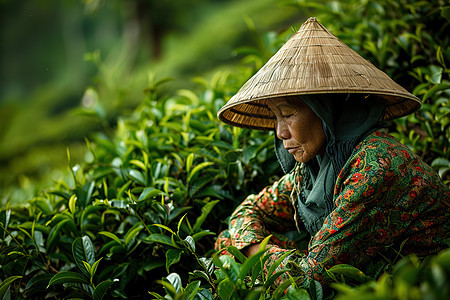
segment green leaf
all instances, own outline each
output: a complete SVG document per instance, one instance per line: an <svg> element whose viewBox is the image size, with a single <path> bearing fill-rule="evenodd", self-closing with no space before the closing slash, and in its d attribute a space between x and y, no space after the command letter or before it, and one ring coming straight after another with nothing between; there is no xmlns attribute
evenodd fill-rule
<svg viewBox="0 0 450 300"><path fill-rule="evenodd" d="M282 269L272 274L273 273L268 273L268 275L271 274L266 281L264 284L264 287L268 288L274 283L277 278L289 271L289 269Z"/></svg>
<svg viewBox="0 0 450 300"><path fill-rule="evenodd" d="M206 230L207 231L201 231L193 235L192 236L194 240L195 241L197 242L199 240L203 237L205 236L212 235L216 235L216 233Z"/></svg>
<svg viewBox="0 0 450 300"><path fill-rule="evenodd" d="M441 157L437 157L439 158L434 159L431 164L431 167L436 168L446 167L450 167L450 161L447 159Z"/></svg>
<svg viewBox="0 0 450 300"><path fill-rule="evenodd" d="M96 300L102 300L102 299L106 294L107 290L111 287L111 285L115 282L111 280L107 280L101 282L95 287L93 295L93 299Z"/></svg>
<svg viewBox="0 0 450 300"><path fill-rule="evenodd" d="M55 243L59 240L61 228L65 225L64 224L71 220L66 218L61 221L54 227L53 228L49 234L48 238L47 239L47 250L49 251L53 249Z"/></svg>
<svg viewBox="0 0 450 300"><path fill-rule="evenodd" d="M32 201L31 201L34 205L40 209L44 214L48 215L52 213L52 209L50 206L50 205L49 201L40 199L36 199Z"/></svg>
<svg viewBox="0 0 450 300"><path fill-rule="evenodd" d="M80 203L80 205L81 209L85 209L86 205L91 201L92 194L95 186L95 182L93 181L88 181L83 187L82 189L78 188L77 191L77 197Z"/></svg>
<svg viewBox="0 0 450 300"><path fill-rule="evenodd" d="M265 251L259 251L253 255L246 260L243 264L240 271L239 276L240 279L242 280L247 276L249 272L259 261L262 255L264 255Z"/></svg>
<svg viewBox="0 0 450 300"><path fill-rule="evenodd" d="M91 267L95 262L95 249L93 244L88 236L84 236L79 238L75 239L72 245L72 252L75 262L78 267L86 276L90 278L90 273L85 267L83 261L87 262Z"/></svg>
<svg viewBox="0 0 450 300"><path fill-rule="evenodd" d="M0 299L4 299L5 294L12 283L16 280L22 278L22 276L11 276L7 278L0 283Z"/></svg>
<svg viewBox="0 0 450 300"><path fill-rule="evenodd" d="M450 84L445 84L444 83L436 85L426 92L423 97L423 101L427 100L429 98L434 96L438 91L450 89Z"/></svg>
<svg viewBox="0 0 450 300"><path fill-rule="evenodd" d="M145 186L146 184L147 186L147 181L144 176L140 171L133 169L128 172L129 176L133 179L138 183Z"/></svg>
<svg viewBox="0 0 450 300"><path fill-rule="evenodd" d="M187 214L185 214L179 221L177 227L177 236L179 236L180 227L181 227L183 221Z"/></svg>
<svg viewBox="0 0 450 300"><path fill-rule="evenodd" d="M370 277L365 275L362 271L355 267L350 265L344 264L340 264L334 266L329 269L327 273L330 272L336 275L337 274L342 274L356 280L361 283L363 283L372 280Z"/></svg>
<svg viewBox="0 0 450 300"><path fill-rule="evenodd" d="M188 184L194 176L195 175L200 171L205 168L209 166L214 165L214 163L212 162L204 162L195 166L189 174L186 181Z"/></svg>
<svg viewBox="0 0 450 300"><path fill-rule="evenodd" d="M92 268L90 264L85 261L82 262L85 269L88 273L90 278L94 277L92 275Z"/></svg>
<svg viewBox="0 0 450 300"><path fill-rule="evenodd" d="M2 225L0 228L0 239L4 239L7 233L7 229L9 225L10 215L11 215L11 211L9 208L8 210L4 210L0 212L0 222Z"/></svg>
<svg viewBox="0 0 450 300"><path fill-rule="evenodd" d="M286 294L286 295L287 296L282 299L295 300L311 300L311 298L306 289L301 288L299 289L289 289Z"/></svg>
<svg viewBox="0 0 450 300"><path fill-rule="evenodd" d="M190 250L194 253L196 248L195 245L195 240L191 237L193 236L187 236L184 240L187 244Z"/></svg>
<svg viewBox="0 0 450 300"><path fill-rule="evenodd" d="M196 232L200 229L201 226L204 222L211 211L218 202L220 202L220 200L215 200L209 202L202 207L200 216L197 218L193 228L193 231Z"/></svg>
<svg viewBox="0 0 450 300"><path fill-rule="evenodd" d="M200 280L196 280L187 285L185 289L186 299L187 300L193 300L197 294L198 291L200 287L201 282Z"/></svg>
<svg viewBox="0 0 450 300"><path fill-rule="evenodd" d="M47 287L48 287L55 284L74 283L78 283L89 284L89 281L87 277L81 274L69 271L63 271L59 273L58 273L51 278L49 282Z"/></svg>
<svg viewBox="0 0 450 300"><path fill-rule="evenodd" d="M35 230L38 230L44 233L49 234L53 228L38 223L32 222L25 222L19 225L22 228L26 229L30 229L35 228Z"/></svg>
<svg viewBox="0 0 450 300"><path fill-rule="evenodd" d="M440 84L441 82L443 69L444 68L432 65L430 67L431 73L432 71L431 77L430 79L431 83L436 84Z"/></svg>
<svg viewBox="0 0 450 300"><path fill-rule="evenodd" d="M229 278L226 278L219 283L218 288L218 293L221 300L228 300L232 298L235 288L234 284L231 282Z"/></svg>
<svg viewBox="0 0 450 300"><path fill-rule="evenodd" d="M153 224L153 225L164 229L168 231L174 235L176 235L174 231L168 227L162 224Z"/></svg>
<svg viewBox="0 0 450 300"><path fill-rule="evenodd" d="M98 233L98 234L106 236L112 239L117 242L117 243L121 245L122 243L122 242L118 236L113 233L106 231L101 231L99 232Z"/></svg>
<svg viewBox="0 0 450 300"><path fill-rule="evenodd" d="M145 165L142 161L135 159L133 159L128 162L131 164L133 164L137 166L143 170L143 171L147 171L147 167Z"/></svg>
<svg viewBox="0 0 450 300"><path fill-rule="evenodd" d="M219 266L222 272L224 272L230 280L234 283L235 283L239 280L240 264L239 264L232 258L228 255L223 255L218 258L219 264L216 266ZM214 257L213 260L214 262Z"/></svg>
<svg viewBox="0 0 450 300"><path fill-rule="evenodd" d="M99 264L102 259L101 257L100 259L95 262L92 266L91 271L91 276L93 277L95 274L97 270Z"/></svg>
<svg viewBox="0 0 450 300"><path fill-rule="evenodd" d="M142 241L147 242L155 242L161 244L170 245L168 246L173 246L171 238L163 234L152 234L148 236Z"/></svg>
<svg viewBox="0 0 450 300"><path fill-rule="evenodd" d="M73 194L70 198L68 203L69 209L69 210L73 216L74 212L75 214L76 208L76 203L77 197L76 199L76 194Z"/></svg>
<svg viewBox="0 0 450 300"><path fill-rule="evenodd" d="M138 222L127 232L124 238L124 244L128 246L131 241L137 236L144 227L141 222Z"/></svg>
<svg viewBox="0 0 450 300"><path fill-rule="evenodd" d="M180 261L182 251L178 249L170 249L166 251L166 269L169 274L169 270L170 266Z"/></svg>
<svg viewBox="0 0 450 300"><path fill-rule="evenodd" d="M200 300L212 300L215 298L209 289L203 289L199 291L197 295Z"/></svg>
<svg viewBox="0 0 450 300"><path fill-rule="evenodd" d="M186 171L189 175L189 173L191 169L194 157L194 153L190 153L186 159Z"/></svg>
<svg viewBox="0 0 450 300"><path fill-rule="evenodd" d="M25 289L26 291L31 290L45 291L45 289L53 275L48 273L42 273L44 274L39 274L35 275L28 281L26 286Z"/></svg>
<svg viewBox="0 0 450 300"><path fill-rule="evenodd" d="M205 271L195 270L194 269L193 274L198 277L195 278L198 278L199 276L206 280L206 281L210 281L209 280L208 274Z"/></svg>
<svg viewBox="0 0 450 300"><path fill-rule="evenodd" d="M272 234L270 235L265 238L264 239L261 243L259 247L259 250L257 251L265 250L269 241L272 236Z"/></svg>
<svg viewBox="0 0 450 300"><path fill-rule="evenodd" d="M274 291L272 294L272 298L275 299L279 299L283 296L285 291L292 285L292 282L290 280L286 280L278 286Z"/></svg>
<svg viewBox="0 0 450 300"><path fill-rule="evenodd" d="M310 283L309 290L309 294L314 300L319 299L323 299L323 289L321 283L316 280L312 280ZM292 278L291 279L292 281Z"/></svg>
<svg viewBox="0 0 450 300"><path fill-rule="evenodd" d="M234 246L228 246L226 249L227 251L238 259L240 263L244 263L247 259L247 257L239 251L239 249Z"/></svg>
<svg viewBox="0 0 450 300"><path fill-rule="evenodd" d="M169 282L175 289L176 293L179 293L182 289L182 284L181 277L176 273L170 273L166 278Z"/></svg>
<svg viewBox="0 0 450 300"><path fill-rule="evenodd" d="M271 266L268 271L268 273L269 275L273 273L276 269L283 261L285 258L294 252L294 250L291 250L286 252L277 259Z"/></svg>
<svg viewBox="0 0 450 300"><path fill-rule="evenodd" d="M160 195L164 195L166 194L162 191L158 189L156 189L152 187L147 187L149 188L145 188L140 195L138 201L144 201L142 200L152 199L157 196Z"/></svg>

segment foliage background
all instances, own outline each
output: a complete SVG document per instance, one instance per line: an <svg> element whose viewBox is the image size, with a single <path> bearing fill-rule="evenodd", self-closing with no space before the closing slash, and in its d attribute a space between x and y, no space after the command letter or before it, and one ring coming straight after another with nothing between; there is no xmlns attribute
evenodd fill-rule
<svg viewBox="0 0 450 300"><path fill-rule="evenodd" d="M8 297L140 298L151 293L153 297L192 298L233 298L282 296L282 290L272 288L273 277L266 277L254 264L263 260L263 251L248 261L233 249L236 259L211 257L214 235L225 227L227 218L235 206L249 193L253 193L281 175L273 154L271 134L232 128L217 122L215 113L237 90L296 30L306 18L313 15L332 32L424 101L424 107L415 114L387 124L396 136L436 169L449 184L450 109L449 104L449 8L444 1L306 1L296 0L222 1L190 0L174 5L159 1L46 1L22 2L2 1L2 51L0 140L2 207L0 214L1 295ZM448 295L449 251L424 261L410 256L392 264L385 276L376 281L354 275L361 271L344 266L330 271L342 296L361 294L372 297L407 299L426 296L437 300ZM317 299L322 296L315 287L306 293L296 288L292 292Z"/></svg>

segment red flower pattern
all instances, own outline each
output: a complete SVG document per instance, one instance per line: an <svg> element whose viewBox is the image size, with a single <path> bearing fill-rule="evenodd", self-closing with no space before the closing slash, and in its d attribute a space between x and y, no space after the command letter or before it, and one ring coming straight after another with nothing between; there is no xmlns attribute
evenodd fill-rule
<svg viewBox="0 0 450 300"><path fill-rule="evenodd" d="M334 191L334 212L323 220L322 228L312 237L308 249L297 250L297 255L284 259L295 261L306 277L297 285L307 287L311 279L322 281L324 269L339 263L351 264L357 267L374 265L382 259L380 255L387 256L390 248L394 249L394 257L405 239L401 255L415 253L419 255L435 254L445 247L444 239L449 236L450 228L448 220L449 208L444 202L450 198L450 190L444 185L435 171L415 156L413 161L409 150L384 131L376 131L367 137L359 144L346 165L339 174ZM291 172L258 195L251 195L239 206L230 218L229 229L220 234L216 243L216 249L224 252L227 246L232 245L241 249L251 244L259 243L269 234L276 236L269 242L276 244L270 247L271 256L264 265L266 272L271 264L289 249L295 249L295 244L277 233L295 229L294 210L297 199L290 199L293 182L301 180L300 176L295 177ZM288 278L286 274L276 280L276 285ZM300 230L305 230L300 221ZM287 266L283 260L282 266Z"/></svg>

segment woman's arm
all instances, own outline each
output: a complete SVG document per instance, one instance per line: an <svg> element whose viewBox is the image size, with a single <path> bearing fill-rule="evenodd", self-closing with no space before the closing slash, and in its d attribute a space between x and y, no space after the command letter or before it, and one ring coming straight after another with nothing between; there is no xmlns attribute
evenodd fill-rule
<svg viewBox="0 0 450 300"><path fill-rule="evenodd" d="M257 195L250 195L238 206L230 218L229 225L229 231L232 245L240 249L260 243L265 237L272 233L277 232L283 233L296 228L294 218L294 209L290 199L290 195L293 185L293 174L288 174L272 185L265 188ZM274 243L278 244L282 247L285 246L292 248L292 244L288 246L288 241L278 240L274 237ZM258 247L247 248L251 253L253 249Z"/></svg>

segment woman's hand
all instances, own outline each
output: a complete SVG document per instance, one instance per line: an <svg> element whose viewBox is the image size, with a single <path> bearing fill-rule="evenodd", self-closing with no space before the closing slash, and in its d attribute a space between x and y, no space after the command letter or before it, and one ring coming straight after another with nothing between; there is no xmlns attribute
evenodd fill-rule
<svg viewBox="0 0 450 300"><path fill-rule="evenodd" d="M253 244L242 249L243 254L248 257L249 257L255 254L259 249L260 243L256 243L258 244Z"/></svg>

